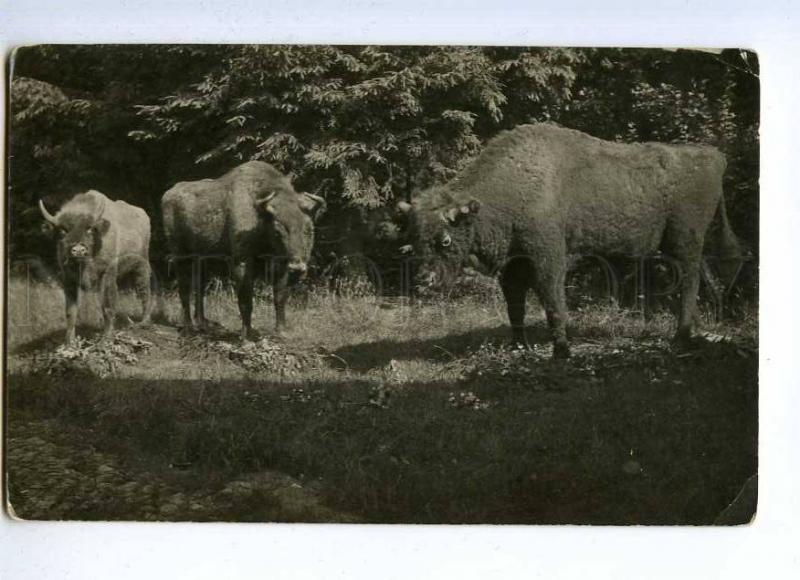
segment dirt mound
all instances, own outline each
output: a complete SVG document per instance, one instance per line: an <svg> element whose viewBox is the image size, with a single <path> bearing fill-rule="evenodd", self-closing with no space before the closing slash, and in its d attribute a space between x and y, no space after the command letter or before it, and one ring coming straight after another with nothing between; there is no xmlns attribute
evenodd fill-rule
<svg viewBox="0 0 800 580"><path fill-rule="evenodd" d="M134 364L139 360L139 356L149 350L155 345L151 342L119 331L110 338L92 339L78 338L73 345L61 345L54 351L33 353L29 360L30 372L59 376L85 373L103 378L115 374L121 366Z"/></svg>
<svg viewBox="0 0 800 580"><path fill-rule="evenodd" d="M598 380L591 365L576 355L568 362L552 359L550 346L536 345L530 350L510 346L485 343L458 363L463 367L462 375L469 383L518 385L538 390L548 390L561 391L584 382L591 382ZM462 401L456 400L454 406L473 406L467 403L469 396ZM456 405L460 402L465 404Z"/></svg>
<svg viewBox="0 0 800 580"><path fill-rule="evenodd" d="M182 339L182 350L185 356L201 354L206 356L217 355L221 354L236 364L251 372L276 374L282 377L295 377L307 370L321 367L323 363L322 357L312 353L303 353L290 350L278 342L265 338L252 342L240 343L212 338L208 339L200 336Z"/></svg>
<svg viewBox="0 0 800 580"><path fill-rule="evenodd" d="M471 382L518 385L538 390L560 391L601 382L607 377L625 369L642 369L649 381L655 383L667 380L673 369L680 366L728 357L748 358L756 355L756 347L753 340L707 334L696 338L690 349L678 349L669 341L661 337L618 338L609 341L576 343L568 360L555 360L551 358L552 347L548 345L535 345L529 350L523 348L485 343L462 360L452 363L461 367L463 377Z"/></svg>

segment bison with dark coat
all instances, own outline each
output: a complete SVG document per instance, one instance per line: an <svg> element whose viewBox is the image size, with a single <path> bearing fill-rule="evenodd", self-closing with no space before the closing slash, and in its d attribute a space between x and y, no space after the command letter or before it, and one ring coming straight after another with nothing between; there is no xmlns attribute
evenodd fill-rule
<svg viewBox="0 0 800 580"><path fill-rule="evenodd" d="M271 256L274 260L274 300L277 330L285 327L285 307L290 283L304 276L314 239L314 221L324 211L326 204L322 198L308 193L296 193L288 178L268 164L260 161L250 161L239 166L217 179L178 183L165 193L162 199L162 214L168 247L176 264L185 330L193 327L190 309L193 278L199 282L195 286L195 325L204 328L208 323L204 310L204 288L202 282L203 259L223 256L231 260L242 322L242 340L251 336L255 258Z"/></svg>
<svg viewBox="0 0 800 580"><path fill-rule="evenodd" d="M543 305L554 342L554 357L567 357L565 278L569 255L647 256L660 251L675 261L681 272L681 305L676 338L682 341L690 338L698 288L700 263L706 232L717 215L719 237L724 243L723 259L739 259L739 248L726 217L721 181L727 162L716 148L695 145L625 144L609 142L551 124L522 125L493 139L478 158L450 183L422 192L411 209L413 248L422 261L418 280L424 285L433 282L436 274L434 267L464 265L477 259L485 269L498 272L515 341L525 343L524 323L526 291L533 287Z"/></svg>
<svg viewBox="0 0 800 580"><path fill-rule="evenodd" d="M57 257L64 289L66 304L66 341L68 345L74 341L78 306L79 292L94 289L99 291L105 325L105 336L111 335L114 326L119 279L131 278L143 301L143 323L149 323L151 306L149 248L151 231L149 218L144 211L123 201L113 201L98 191L89 191L75 196L65 204L55 216L49 213L41 199L38 205L45 220L44 230L57 237Z"/></svg>

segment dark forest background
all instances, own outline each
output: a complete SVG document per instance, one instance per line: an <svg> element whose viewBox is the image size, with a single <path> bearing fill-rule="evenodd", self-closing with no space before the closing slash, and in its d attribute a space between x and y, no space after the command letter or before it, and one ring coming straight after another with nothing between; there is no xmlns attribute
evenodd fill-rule
<svg viewBox="0 0 800 580"><path fill-rule="evenodd" d="M297 189L325 196L330 208L319 226L315 255L318 269L338 256L362 253L383 266L396 256L397 234L386 219L394 203L429 185L448 180L498 132L528 122L551 121L609 140L707 143L719 147L728 157L725 193L733 229L756 257L758 250L758 148L759 88L757 55L736 49L717 51L688 50L458 47L148 45L45 45L17 49L11 62L8 254L12 261L34 255L50 260L53 245L40 233L39 197L54 211L74 194L92 188L147 209L155 227L151 256L157 269L165 265L159 206L161 195L177 181L217 176L248 159L263 159L291 175Z"/></svg>

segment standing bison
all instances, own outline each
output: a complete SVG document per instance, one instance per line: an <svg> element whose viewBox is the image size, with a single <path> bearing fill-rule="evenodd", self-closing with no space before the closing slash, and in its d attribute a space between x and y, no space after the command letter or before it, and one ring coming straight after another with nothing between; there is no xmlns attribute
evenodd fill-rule
<svg viewBox="0 0 800 580"><path fill-rule="evenodd" d="M526 291L533 287L543 305L554 344L554 357L569 357L566 324L565 280L569 254L645 257L659 251L675 261L681 273L681 303L676 340L690 339L699 283L699 271L706 232L716 215L719 227L715 228L723 263L740 259L740 249L727 221L722 190L722 179L726 164L724 156L713 147L692 145L624 144L609 142L551 124L522 125L493 139L478 158L450 183L424 191L410 207L413 248L422 261L418 280L423 286L436 282L436 267L463 265L476 259L486 268L499 272L514 339L525 345L524 320Z"/></svg>
<svg viewBox="0 0 800 580"><path fill-rule="evenodd" d="M251 336L255 258L272 256L274 260L274 300L278 332L285 326L285 309L289 284L305 276L314 238L314 222L327 206L323 198L306 193L297 193L287 178L267 163L251 160L235 168L220 178L178 183L165 193L162 199L163 220L169 251L176 262L184 330L193 328L190 306L193 278L198 281L194 285L195 299L194 326L204 329L209 324L204 311L204 288L202 282L202 259L223 256L232 262L242 323L241 336L244 341Z"/></svg>
<svg viewBox="0 0 800 580"><path fill-rule="evenodd" d="M99 291L105 325L105 337L109 336L113 330L117 300L118 280L131 277L143 302L143 323L149 323L151 306L149 249L150 239L150 221L144 210L121 201L113 201L98 191L89 191L75 196L63 206L55 216L49 213L41 199L38 205L45 220L44 229L57 238L57 256L66 300L66 341L68 345L74 342L78 306L79 292L94 289Z"/></svg>

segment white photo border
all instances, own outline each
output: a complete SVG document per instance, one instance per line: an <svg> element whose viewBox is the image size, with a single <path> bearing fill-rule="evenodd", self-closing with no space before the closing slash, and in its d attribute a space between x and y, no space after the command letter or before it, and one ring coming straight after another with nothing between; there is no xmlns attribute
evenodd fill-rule
<svg viewBox="0 0 800 580"><path fill-rule="evenodd" d="M226 43L461 44L559 46L694 47L741 47L758 51L762 79L761 201L759 510L753 525L732 528L676 527L318 525L17 522L0 515L0 576L10 578L252 578L531 578L771 578L800 577L800 493L800 420L800 379L796 355L800 319L794 290L800 281L792 249L799 245L800 119L798 108L800 81L800 11L788 2L727 0L645 2L633 0L561 0L557 2L446 0L255 1L109 0L0 0L0 35L6 62L14 46L42 43Z"/></svg>

